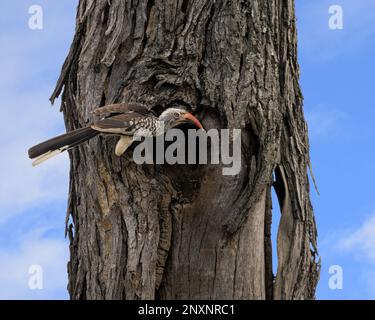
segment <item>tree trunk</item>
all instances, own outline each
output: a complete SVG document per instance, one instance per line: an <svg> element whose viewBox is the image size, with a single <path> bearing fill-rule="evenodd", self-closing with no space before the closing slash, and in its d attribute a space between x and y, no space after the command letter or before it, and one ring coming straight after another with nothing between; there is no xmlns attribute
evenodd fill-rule
<svg viewBox="0 0 375 320"><path fill-rule="evenodd" d="M321 265L317 259L315 222L309 196L309 149L306 124L303 115L297 58L297 40L293 0L139 0L135 1L113 0L79 0L76 34L51 101L62 93L62 104L67 130L77 129L93 120L90 111L102 105L120 102L139 102L162 110L177 103L190 107L202 121L206 128L242 128L242 164L240 173L235 176L222 176L222 165L135 165L131 150L119 159L114 154L114 137L98 137L70 152L71 166L68 214L73 219L68 228L70 241L69 292L72 299L313 299ZM278 269L275 279L272 270L272 249L270 233L272 214L271 189L274 185L277 192L282 213L278 234Z"/></svg>

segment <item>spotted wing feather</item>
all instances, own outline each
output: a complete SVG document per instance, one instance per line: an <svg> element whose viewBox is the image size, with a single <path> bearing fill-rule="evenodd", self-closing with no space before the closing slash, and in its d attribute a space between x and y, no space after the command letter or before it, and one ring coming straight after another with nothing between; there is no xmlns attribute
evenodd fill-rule
<svg viewBox="0 0 375 320"><path fill-rule="evenodd" d="M128 113L126 114L120 114L116 115L100 120L96 121L91 127L96 130L102 132L122 134L129 134L129 135L133 134L137 127L136 125L143 116L142 114L134 113Z"/></svg>
<svg viewBox="0 0 375 320"><path fill-rule="evenodd" d="M137 103L120 103L118 104L114 104L108 105L95 109L92 113L97 116L111 115L122 114L126 114L128 113L133 114L138 113L136 114L146 115L150 113L151 113L151 109L141 104Z"/></svg>

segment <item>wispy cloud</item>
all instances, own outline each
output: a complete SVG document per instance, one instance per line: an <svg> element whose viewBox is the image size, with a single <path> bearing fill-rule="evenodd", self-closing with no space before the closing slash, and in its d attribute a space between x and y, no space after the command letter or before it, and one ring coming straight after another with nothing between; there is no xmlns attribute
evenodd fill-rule
<svg viewBox="0 0 375 320"><path fill-rule="evenodd" d="M355 252L360 254L362 258L368 259L370 261L375 264L375 214L368 219L356 230L348 234L339 241L339 248L345 251Z"/></svg>
<svg viewBox="0 0 375 320"><path fill-rule="evenodd" d="M68 258L68 247L65 241L48 238L44 236L49 229L37 229L23 236L17 248L7 249L2 248L0 251L0 288L0 299L56 299L64 297L67 298L67 290L66 292L67 278L66 265ZM42 268L43 288L35 290L30 289L29 284L30 275L29 271L30 265L38 265Z"/></svg>
<svg viewBox="0 0 375 320"><path fill-rule="evenodd" d="M367 219L357 228L353 230L341 232L341 235L333 248L334 250L333 257L337 254L343 256L347 256L350 262L348 268L352 268L356 266L354 270L356 273L355 278L356 284L352 288L359 292L359 298L363 298L365 296L369 299L375 299L375 229L375 213ZM352 283L355 279L350 279Z"/></svg>
<svg viewBox="0 0 375 320"><path fill-rule="evenodd" d="M314 140L322 140L331 141L339 136L341 136L345 127L346 121L348 117L347 113L339 109L333 108L324 104L322 104L312 108L306 109L305 116L308 124L309 130L309 136Z"/></svg>
<svg viewBox="0 0 375 320"><path fill-rule="evenodd" d="M3 111L3 119L9 119L2 125L0 143L2 156L0 160L0 200L0 223L5 222L7 218L12 216L41 203L47 204L53 201L66 199L69 164L67 155L62 155L46 163L42 167L33 168L27 154L28 148L54 134L63 131L62 119L56 110L47 110L48 103L44 102L41 98L34 94L15 98L15 101L8 100L8 108ZM47 108L42 109L43 104Z"/></svg>

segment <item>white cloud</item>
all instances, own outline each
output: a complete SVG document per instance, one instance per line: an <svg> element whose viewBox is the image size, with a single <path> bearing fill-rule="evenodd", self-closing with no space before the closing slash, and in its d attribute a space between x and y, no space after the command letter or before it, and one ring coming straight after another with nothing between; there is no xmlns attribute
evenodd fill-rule
<svg viewBox="0 0 375 320"><path fill-rule="evenodd" d="M18 247L13 249L9 248L0 250L0 299L56 299L67 298L67 293L66 289L67 283L67 276L66 267L68 259L68 246L65 241L45 238L43 236L47 230L38 229L26 235L21 239ZM31 275L28 273L30 265L41 265L43 273L43 289L39 290L33 290L29 288L29 280Z"/></svg>
<svg viewBox="0 0 375 320"><path fill-rule="evenodd" d="M28 148L59 132L63 132L63 121L56 108L48 110L48 102L44 102L38 95L44 95L42 90L41 94L14 97L14 101L8 99L8 108L3 111L3 119L7 119L1 127L0 147L2 156L0 160L0 223L4 222L10 217L32 208L41 203L49 203L53 201L63 200L67 197L68 185L69 162L66 154L50 160L39 167L33 168L27 154Z"/></svg>
<svg viewBox="0 0 375 320"><path fill-rule="evenodd" d="M362 224L363 225L353 232L347 235L340 240L339 244L339 248L346 251L356 252L361 254L361 256L375 263L375 214Z"/></svg>

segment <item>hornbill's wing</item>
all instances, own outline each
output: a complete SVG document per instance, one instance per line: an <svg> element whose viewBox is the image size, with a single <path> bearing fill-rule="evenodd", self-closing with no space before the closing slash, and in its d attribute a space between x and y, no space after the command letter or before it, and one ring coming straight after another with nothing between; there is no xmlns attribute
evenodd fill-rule
<svg viewBox="0 0 375 320"><path fill-rule="evenodd" d="M123 134L132 135L136 129L136 124L140 118L145 116L136 112L131 112L129 113L119 114L103 119L97 121L90 127L93 129L101 132L117 134Z"/></svg>
<svg viewBox="0 0 375 320"><path fill-rule="evenodd" d="M92 113L97 116L111 115L132 113L132 114L136 113L142 115L146 115L152 113L151 108L149 108L144 105L137 103L120 103L118 104L114 104L108 105L95 109Z"/></svg>

